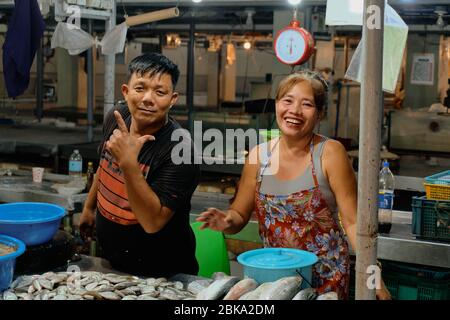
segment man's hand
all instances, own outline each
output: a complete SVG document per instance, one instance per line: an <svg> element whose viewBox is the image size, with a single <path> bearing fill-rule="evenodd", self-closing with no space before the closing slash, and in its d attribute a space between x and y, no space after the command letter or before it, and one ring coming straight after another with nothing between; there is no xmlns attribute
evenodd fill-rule
<svg viewBox="0 0 450 320"><path fill-rule="evenodd" d="M384 282L382 278L381 281L381 288L376 290L376 294L377 300L391 300L392 298L387 288L386 287Z"/></svg>
<svg viewBox="0 0 450 320"><path fill-rule="evenodd" d="M150 135L145 135L138 138L133 136L130 134L122 117L118 111L113 111L118 125L118 129L115 129L106 144L107 150L111 152L114 157L121 168L122 167L128 165L129 163L136 162L140 151L145 142L155 140L154 136Z"/></svg>
<svg viewBox="0 0 450 320"><path fill-rule="evenodd" d="M90 209L85 206L80 217L79 226L80 233L81 237L84 241L88 241L92 239L94 233L95 221L95 209Z"/></svg>

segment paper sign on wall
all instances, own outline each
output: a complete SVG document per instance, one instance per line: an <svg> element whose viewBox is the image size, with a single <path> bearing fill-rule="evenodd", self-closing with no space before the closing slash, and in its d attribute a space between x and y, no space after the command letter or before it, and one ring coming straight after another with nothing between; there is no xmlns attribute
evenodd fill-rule
<svg viewBox="0 0 450 320"><path fill-rule="evenodd" d="M411 84L424 85L434 86L434 73L435 63L434 54L414 54L413 59L411 74Z"/></svg>

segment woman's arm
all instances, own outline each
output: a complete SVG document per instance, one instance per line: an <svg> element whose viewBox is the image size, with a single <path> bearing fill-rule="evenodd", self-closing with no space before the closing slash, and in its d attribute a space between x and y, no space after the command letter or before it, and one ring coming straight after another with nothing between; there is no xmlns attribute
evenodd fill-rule
<svg viewBox="0 0 450 320"><path fill-rule="evenodd" d="M322 163L322 167L325 175L328 179L331 189L335 196L336 200L341 216L342 225L353 249L356 253L357 204L357 190L356 177L348 157L345 149L342 144L334 140L329 140L325 145ZM383 280L381 278L381 288L376 291L377 298L381 300L387 300L391 299L390 293L387 289Z"/></svg>
<svg viewBox="0 0 450 320"><path fill-rule="evenodd" d="M322 165L323 171L328 180L332 191L335 197L336 201L341 217L341 221L350 243L353 249L356 250L357 195L357 191L356 178L353 169L349 160L345 149L342 144L334 140L330 140L325 143L322 159Z"/></svg>

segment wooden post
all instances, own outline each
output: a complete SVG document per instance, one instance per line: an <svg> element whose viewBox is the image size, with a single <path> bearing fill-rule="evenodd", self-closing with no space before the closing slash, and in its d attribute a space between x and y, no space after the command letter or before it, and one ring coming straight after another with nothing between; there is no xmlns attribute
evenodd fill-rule
<svg viewBox="0 0 450 320"><path fill-rule="evenodd" d="M383 43L384 21L385 0L364 0L363 38L362 71L360 125L359 148L358 199L357 236L356 253L356 300L375 300L376 291L368 286L368 278L373 275L367 273L368 267L376 265L377 251L378 222L377 207L379 165L380 161L381 127L383 101L382 82L383 60Z"/></svg>

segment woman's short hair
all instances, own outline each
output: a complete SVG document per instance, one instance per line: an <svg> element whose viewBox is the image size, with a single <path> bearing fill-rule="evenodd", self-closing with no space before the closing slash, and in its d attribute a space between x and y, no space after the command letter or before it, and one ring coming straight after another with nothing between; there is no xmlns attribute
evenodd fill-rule
<svg viewBox="0 0 450 320"><path fill-rule="evenodd" d="M314 101L317 109L320 113L323 109L327 101L328 84L320 74L321 73L306 70L293 73L288 76L281 81L276 91L275 100L278 101L282 98L296 85L301 82L306 81L310 84L313 90L314 96Z"/></svg>

